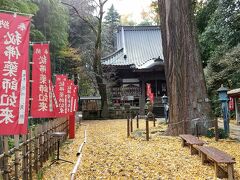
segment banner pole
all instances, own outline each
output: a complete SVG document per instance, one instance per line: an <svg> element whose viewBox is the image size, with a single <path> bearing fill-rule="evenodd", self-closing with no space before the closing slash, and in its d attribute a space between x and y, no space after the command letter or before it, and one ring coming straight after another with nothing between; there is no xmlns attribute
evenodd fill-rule
<svg viewBox="0 0 240 180"><path fill-rule="evenodd" d="M33 64L32 59L32 54L33 52L31 47L33 46L29 46L29 83L30 81L29 86L29 110L28 123L28 127L29 129L32 124L31 119L32 121L31 113L32 97L32 82L33 84L32 77L32 68Z"/></svg>
<svg viewBox="0 0 240 180"><path fill-rule="evenodd" d="M30 42L30 46L32 46L34 44L43 44L47 43L50 44L50 41L40 41L38 42Z"/></svg>

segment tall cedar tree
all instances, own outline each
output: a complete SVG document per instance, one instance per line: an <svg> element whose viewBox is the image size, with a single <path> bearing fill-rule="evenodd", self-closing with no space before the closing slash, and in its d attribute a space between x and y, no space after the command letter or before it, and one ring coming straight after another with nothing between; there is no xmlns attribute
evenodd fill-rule
<svg viewBox="0 0 240 180"><path fill-rule="evenodd" d="M165 72L166 76L169 100L169 122L168 133L171 135L178 135L184 133L194 133L196 125L197 125L199 133L204 134L209 127L211 127L210 112L210 106L208 100L202 65L199 53L198 43L196 37L197 36L193 19L193 9L192 0L158 0L160 11L161 26L165 61Z"/></svg>
<svg viewBox="0 0 240 180"><path fill-rule="evenodd" d="M120 16L118 12L116 10L113 5L108 9L108 11L105 17L106 30L105 35L105 36L107 47L106 51L107 49L108 54L111 53L113 53L115 49L116 37L117 28L120 24Z"/></svg>

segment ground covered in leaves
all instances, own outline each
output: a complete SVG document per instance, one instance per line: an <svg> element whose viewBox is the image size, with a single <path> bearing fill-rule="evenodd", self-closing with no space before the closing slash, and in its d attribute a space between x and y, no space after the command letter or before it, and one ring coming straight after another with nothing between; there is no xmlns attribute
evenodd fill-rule
<svg viewBox="0 0 240 180"><path fill-rule="evenodd" d="M152 123L150 123L151 131L151 138L149 142L145 141L144 136L145 136L144 131L136 129L136 122L134 122L134 131L131 136L131 138L127 138L126 127L126 120L107 120L103 121L85 121L84 124L87 124L87 142L83 149L83 156L81 164L76 175L76 180L93 179L182 179L186 180L193 179L215 179L214 174L214 169L212 165L202 165L200 159L197 155L191 156L189 148L185 148L181 147L181 140L177 137L164 136L163 132L166 127L165 125L157 123L157 127L153 127ZM235 173L235 178L240 180L240 150L239 152L240 143L232 140L221 140L215 143L214 139L202 138L210 145L218 148L228 153L236 158ZM48 162L45 167L43 174L43 179L48 180L52 179L57 180L70 179L70 174L74 166L73 164L63 163L55 164L51 166L46 166L51 162ZM77 161L76 153L84 138L84 130L85 126L81 126L77 130L75 139L67 142L60 150L60 154L63 159L69 160L75 162ZM144 129L144 121L141 120L140 125L140 129Z"/></svg>

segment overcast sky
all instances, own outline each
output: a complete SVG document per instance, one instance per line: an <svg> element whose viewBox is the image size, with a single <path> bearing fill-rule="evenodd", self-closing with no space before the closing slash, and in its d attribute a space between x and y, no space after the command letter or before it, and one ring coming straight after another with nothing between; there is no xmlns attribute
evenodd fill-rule
<svg viewBox="0 0 240 180"><path fill-rule="evenodd" d="M117 10L120 15L128 15L132 16L133 21L138 22L138 23L141 22L141 14L142 10L148 11L150 5L152 1L150 0L109 0L106 5L105 8L107 9L104 11L107 11L113 3L115 9Z"/></svg>

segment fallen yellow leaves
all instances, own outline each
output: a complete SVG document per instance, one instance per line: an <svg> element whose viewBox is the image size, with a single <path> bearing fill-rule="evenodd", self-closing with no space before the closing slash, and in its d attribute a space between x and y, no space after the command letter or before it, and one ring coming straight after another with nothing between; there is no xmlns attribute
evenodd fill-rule
<svg viewBox="0 0 240 180"><path fill-rule="evenodd" d="M177 137L164 136L162 131L167 127L163 125L153 128L151 122L150 124L151 130L150 141L148 142L143 139L144 135L143 131L139 130L133 133L134 138L127 138L126 125L127 125L126 120L109 120L105 121L85 121L85 124L89 124L87 131L87 142L83 150L83 157L82 162L76 175L76 180L89 179L172 179L187 179L214 179L214 170L212 165L202 165L199 156L190 156L190 149L181 147L181 140ZM203 138L210 145L218 148L228 153L236 158L235 173L236 179L240 178L240 160L239 143L234 141L222 140L215 142L214 139ZM59 180L69 179L72 169L74 165L66 163L61 163L47 168L44 174L44 179L48 180L52 179ZM83 141L84 135L83 133L84 129L82 127L77 130L76 137L70 144L64 145L60 151L60 155L64 159L76 162L77 159L76 154L79 146ZM144 121L140 120L140 128L144 129L145 125ZM136 122L134 126L136 131Z"/></svg>

